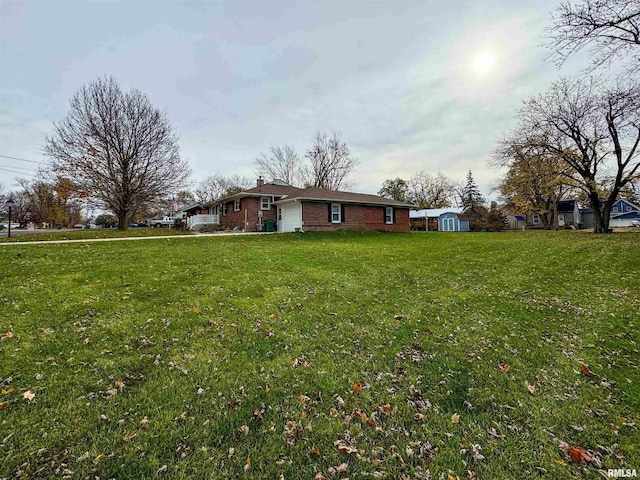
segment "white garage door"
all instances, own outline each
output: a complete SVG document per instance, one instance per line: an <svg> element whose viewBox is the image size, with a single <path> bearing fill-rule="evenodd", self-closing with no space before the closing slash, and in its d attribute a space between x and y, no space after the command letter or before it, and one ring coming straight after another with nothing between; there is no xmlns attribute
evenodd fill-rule
<svg viewBox="0 0 640 480"><path fill-rule="evenodd" d="M295 232L295 228L301 228L302 224L302 204L291 204L289 205L283 205L281 213L282 213L282 219L278 223L278 231L283 232Z"/></svg>

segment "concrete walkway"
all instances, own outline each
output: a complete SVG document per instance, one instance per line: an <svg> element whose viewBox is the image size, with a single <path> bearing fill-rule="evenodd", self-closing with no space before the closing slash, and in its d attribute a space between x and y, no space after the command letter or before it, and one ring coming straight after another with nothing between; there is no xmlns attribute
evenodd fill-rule
<svg viewBox="0 0 640 480"><path fill-rule="evenodd" d="M209 238L223 236L235 236L258 235L270 235L278 232L232 232L226 233L205 233L178 235L160 236L123 237L111 238L83 239L56 240L44 241L5 242L0 242L0 247L10 245L14 246L27 245L60 244L75 243L103 242L122 241L149 240L183 238Z"/></svg>

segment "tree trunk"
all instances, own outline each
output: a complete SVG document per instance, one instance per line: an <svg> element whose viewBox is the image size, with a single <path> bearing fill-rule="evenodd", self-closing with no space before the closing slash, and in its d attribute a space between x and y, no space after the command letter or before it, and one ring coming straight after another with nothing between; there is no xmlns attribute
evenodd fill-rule
<svg viewBox="0 0 640 480"><path fill-rule="evenodd" d="M126 213L122 213L118 215L119 222L118 229L119 230L123 231L128 229L129 224Z"/></svg>
<svg viewBox="0 0 640 480"><path fill-rule="evenodd" d="M595 192L589 194L594 218L594 233L609 233L609 224L611 208L610 202L605 202L603 205L597 193ZM600 207L604 207L602 212Z"/></svg>

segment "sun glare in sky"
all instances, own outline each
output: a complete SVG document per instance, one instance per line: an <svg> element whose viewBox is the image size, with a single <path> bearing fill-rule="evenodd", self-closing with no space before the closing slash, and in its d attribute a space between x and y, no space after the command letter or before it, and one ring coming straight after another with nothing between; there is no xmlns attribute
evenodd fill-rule
<svg viewBox="0 0 640 480"><path fill-rule="evenodd" d="M473 57L472 64L472 68L474 72L480 75L483 75L491 71L494 67L496 62L496 58L491 52L487 51L483 51L478 53Z"/></svg>

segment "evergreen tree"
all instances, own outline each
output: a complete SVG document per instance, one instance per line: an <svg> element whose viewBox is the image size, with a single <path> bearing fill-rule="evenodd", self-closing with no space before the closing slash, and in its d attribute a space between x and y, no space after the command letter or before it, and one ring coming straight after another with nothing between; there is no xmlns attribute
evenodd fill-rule
<svg viewBox="0 0 640 480"><path fill-rule="evenodd" d="M466 183L461 193L462 200L463 212L469 216L471 220L478 213L480 208L483 207L484 200L473 178L471 170L470 172L469 170Z"/></svg>

